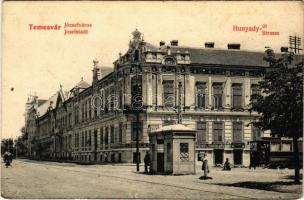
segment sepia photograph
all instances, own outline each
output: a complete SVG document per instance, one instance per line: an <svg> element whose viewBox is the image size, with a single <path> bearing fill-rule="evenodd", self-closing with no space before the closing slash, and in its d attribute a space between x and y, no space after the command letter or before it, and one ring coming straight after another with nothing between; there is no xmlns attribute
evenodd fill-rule
<svg viewBox="0 0 304 200"><path fill-rule="evenodd" d="M303 60L304 11L303 1L3 1L2 6L1 108L1 198L8 199L301 199L303 183Z"/></svg>

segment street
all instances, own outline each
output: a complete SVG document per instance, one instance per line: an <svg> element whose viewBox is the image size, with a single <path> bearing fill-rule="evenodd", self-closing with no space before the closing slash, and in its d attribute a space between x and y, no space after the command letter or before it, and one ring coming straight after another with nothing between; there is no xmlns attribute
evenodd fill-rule
<svg viewBox="0 0 304 200"><path fill-rule="evenodd" d="M243 199L247 198L270 199L293 199L301 197L302 185L293 185L292 180L293 170L288 169L274 170L258 168L254 171L247 168L233 168L232 171L223 171L219 168L210 168L210 175L214 179L206 180L201 180L202 172L197 164L197 171L196 175L173 176L166 175L146 175L141 172L137 174L135 165L128 164L102 165L79 165L71 163L43 162L22 159L13 161L13 167L5 168L3 162L1 168L1 183L2 188L1 193L3 198L101 198L141 198L208 199ZM142 165L141 171L145 170Z"/></svg>

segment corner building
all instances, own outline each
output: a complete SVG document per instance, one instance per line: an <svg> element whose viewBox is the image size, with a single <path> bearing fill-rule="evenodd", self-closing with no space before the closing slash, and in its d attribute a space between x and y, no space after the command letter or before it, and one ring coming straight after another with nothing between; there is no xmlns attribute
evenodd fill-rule
<svg viewBox="0 0 304 200"><path fill-rule="evenodd" d="M269 136L269 133L263 133L249 123L256 119L257 113L248 111L251 95L260 92L257 86L269 64L263 60L264 53L240 50L240 44L229 44L227 49L214 49L214 43L205 43L205 47L197 48L179 46L178 41L173 39L167 46L163 41L158 45L153 45L143 40L140 32L136 29L132 34L134 38L130 41L128 51L124 54L119 54L119 58L114 63L114 69L109 72L94 59L93 64L93 82L89 84L82 80L68 91L63 91L62 86L49 100L42 100L36 97L27 103L27 115L26 125L29 129L29 157L40 159L70 160L77 162L92 162L96 163L111 162L136 162L136 131L139 131L140 158L142 162L145 152L149 150L149 143L148 132L163 126L177 123L178 117L178 106L181 105L182 124L197 130L196 143L196 160L201 152L206 152L211 165L222 164L227 157L235 165L249 166L249 141ZM133 110L135 104L143 109L139 114L139 122Z"/></svg>

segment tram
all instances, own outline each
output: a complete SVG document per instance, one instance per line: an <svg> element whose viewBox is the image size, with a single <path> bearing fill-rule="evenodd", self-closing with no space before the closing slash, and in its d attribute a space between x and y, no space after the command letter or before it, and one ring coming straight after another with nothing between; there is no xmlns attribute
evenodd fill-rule
<svg viewBox="0 0 304 200"><path fill-rule="evenodd" d="M284 139L269 137L262 137L261 139L250 142L250 160L251 166L262 166L272 168L293 168L294 163L293 150L293 146L292 139ZM300 164L302 168L303 141L299 139L298 144Z"/></svg>

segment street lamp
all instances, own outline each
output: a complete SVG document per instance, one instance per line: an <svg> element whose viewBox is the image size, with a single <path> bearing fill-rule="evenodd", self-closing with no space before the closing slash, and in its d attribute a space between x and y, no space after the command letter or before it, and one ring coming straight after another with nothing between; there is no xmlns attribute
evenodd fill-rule
<svg viewBox="0 0 304 200"><path fill-rule="evenodd" d="M140 65L137 65L136 70L136 90L135 99L132 100L136 101L133 103L140 103L139 104L139 105L137 104L136 107L133 105L132 106L133 113L134 111L136 115L136 125L137 123L136 130L136 167L137 171L140 171L139 164L140 164L139 153L139 119L139 115L142 108L142 97L140 93L141 90L140 89L139 80L138 71L140 67ZM140 99L137 99L138 98ZM138 100L140 101L137 101Z"/></svg>
<svg viewBox="0 0 304 200"><path fill-rule="evenodd" d="M141 90L142 92L141 84L139 84L140 80L141 80L139 76L138 71L140 69L140 65L137 63L134 65L132 65L132 69L136 68L135 69L135 77L132 77L131 82L131 105L128 113L133 114L136 118L136 125L137 126L133 125L132 132L133 134L133 130L136 129L135 135L136 149L136 153L135 157L136 161L136 167L137 171L141 170L139 168L140 161L139 156L139 139L140 141L139 134L139 128L142 128L138 125L140 124L139 117L140 117L140 113L142 110L142 99Z"/></svg>

